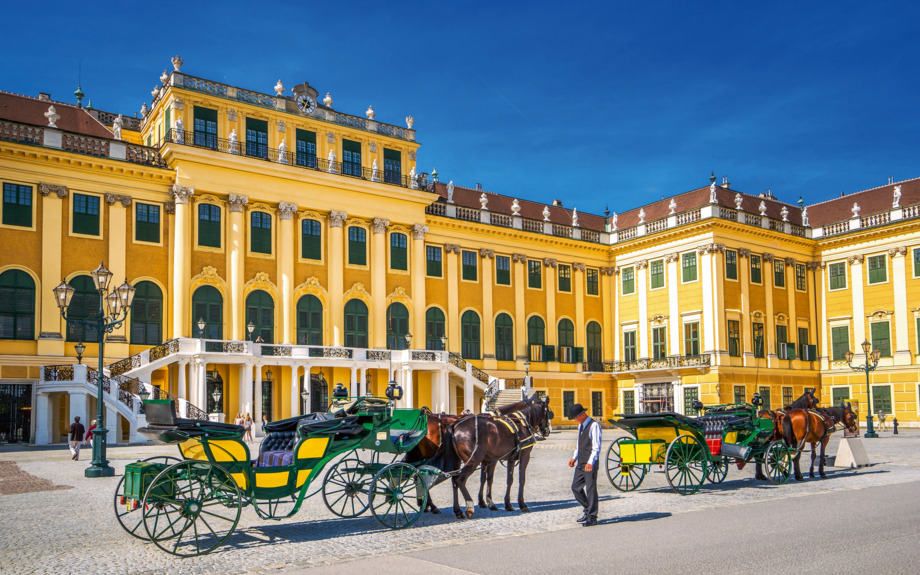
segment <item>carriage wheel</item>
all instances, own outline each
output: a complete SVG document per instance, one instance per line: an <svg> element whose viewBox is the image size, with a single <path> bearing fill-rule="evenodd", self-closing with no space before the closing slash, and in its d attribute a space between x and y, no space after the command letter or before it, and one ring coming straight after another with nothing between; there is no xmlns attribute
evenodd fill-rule
<svg viewBox="0 0 920 575"><path fill-rule="evenodd" d="M729 464L729 459L723 457L709 463L707 475L710 482L714 484L718 484L723 482L727 475Z"/></svg>
<svg viewBox="0 0 920 575"><path fill-rule="evenodd" d="M790 450L782 441L775 441L770 443L764 455L763 461L767 477L774 484L782 484L787 481L792 472L793 465Z"/></svg>
<svg viewBox="0 0 920 575"><path fill-rule="evenodd" d="M394 463L383 468L375 475L371 485L370 498L370 506L373 514L383 525L395 529L405 528L413 524L421 515L426 506L428 495L427 489L416 468L406 463Z"/></svg>
<svg viewBox="0 0 920 575"><path fill-rule="evenodd" d="M124 530L133 536L143 540L148 540L145 530L142 528L143 520L142 506L140 501L128 499L123 489L125 478L123 475L116 487L114 498L114 506L116 518ZM167 456L157 456L145 459L142 462L160 462L164 463L175 462L180 462L181 460L175 457Z"/></svg>
<svg viewBox="0 0 920 575"><path fill-rule="evenodd" d="M607 452L606 465L607 476L613 486L620 491L628 492L637 489L642 482L646 473L646 469L644 465L632 465L628 466L624 473L621 464L620 447L619 443L627 438L619 438L611 444Z"/></svg>
<svg viewBox="0 0 920 575"><path fill-rule="evenodd" d="M707 477L707 468L708 448L701 444L695 437L687 435L680 435L671 442L666 453L666 476L669 483L676 492L682 495L689 495L698 491Z"/></svg>
<svg viewBox="0 0 920 575"><path fill-rule="evenodd" d="M336 515L345 518L357 517L367 510L369 503L368 488L373 478L364 471L364 464L357 458L346 458L335 464L327 473L323 481L322 490L323 499L328 509Z"/></svg>
<svg viewBox="0 0 920 575"><path fill-rule="evenodd" d="M242 499L238 485L231 475L219 465L200 461L184 461L167 468L159 473L148 488L144 501L144 523L149 539L166 552L183 557L203 555L213 550L226 540L238 524L242 506Z"/></svg>

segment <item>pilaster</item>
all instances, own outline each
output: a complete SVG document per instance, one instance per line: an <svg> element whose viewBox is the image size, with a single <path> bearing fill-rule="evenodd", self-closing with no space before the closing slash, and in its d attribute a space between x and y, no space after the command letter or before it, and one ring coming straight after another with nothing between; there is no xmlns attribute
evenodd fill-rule
<svg viewBox="0 0 920 575"><path fill-rule="evenodd" d="M229 219L227 238L229 278L229 301L225 302L228 307L230 320L227 332L222 336L229 339L242 340L247 339L245 324L245 314L243 298L244 275L245 233L244 207L249 201L248 197L234 194L230 194L228 201Z"/></svg>
<svg viewBox="0 0 920 575"><path fill-rule="evenodd" d="M738 261L740 288L741 306L741 335L743 364L746 366L754 365L753 344L750 297L750 250L745 248L738 249Z"/></svg>
<svg viewBox="0 0 920 575"><path fill-rule="evenodd" d="M763 253L762 279L765 292L765 304L764 335L764 349L767 360L768 367L777 367L777 358L775 340L775 322L773 300L774 281L775 273L773 267L775 265L773 253ZM766 270L767 268L766 263L771 263L769 274Z"/></svg>
<svg viewBox="0 0 920 575"><path fill-rule="evenodd" d="M635 263L635 271L636 287L638 298L639 315L638 328L638 358L646 358L650 357L649 348L649 327L648 308L647 277L648 260L640 260Z"/></svg>
<svg viewBox="0 0 920 575"><path fill-rule="evenodd" d="M582 347L586 348L586 325L584 308L585 286L585 272L586 268L585 264L576 262L572 264L573 274L573 286L575 297L575 343L576 347ZM587 362L587 349L585 349L585 359Z"/></svg>
<svg viewBox="0 0 920 575"><path fill-rule="evenodd" d="M679 305L679 280L680 276L679 261L679 253L675 253L667 254L665 258L667 267L669 306L668 335L669 339L669 355L684 355L680 342L682 326Z"/></svg>
<svg viewBox="0 0 920 575"><path fill-rule="evenodd" d="M386 279L387 261L386 246L387 230L391 221L381 218L373 218L373 239L371 247L371 256L369 260L371 265L371 296L373 300L373 329L372 346L376 348L385 348L387 344L387 334L389 327L386 322Z"/></svg>
<svg viewBox="0 0 920 575"><path fill-rule="evenodd" d="M486 370L498 368L495 353L495 339L493 299L493 268L494 250L482 248L479 252L480 257L483 315L483 366Z"/></svg>
<svg viewBox="0 0 920 575"><path fill-rule="evenodd" d="M515 317L514 324L517 359L521 362L525 360L529 362L530 352L528 345L526 327L527 319L527 315L525 307L525 279L526 255L522 254L512 254L512 264L514 276L513 280L515 299ZM519 369L524 367L520 364Z"/></svg>
<svg viewBox="0 0 920 575"><path fill-rule="evenodd" d="M459 315L459 289L458 266L458 256L461 252L459 245L451 244L445 244L444 248L445 254L445 267L448 290L447 315L447 326L448 348L460 354L461 348L461 339Z"/></svg>
<svg viewBox="0 0 920 575"><path fill-rule="evenodd" d="M410 263L411 285L413 329L415 336L413 340L415 349L426 349L426 327L425 323L426 303L426 259L425 236L429 230L427 225L415 224L412 229L411 259Z"/></svg>
<svg viewBox="0 0 920 575"><path fill-rule="evenodd" d="M892 261L892 278L894 294L895 327L894 332L895 338L892 346L893 354L893 364L898 365L911 365L911 355L908 332L909 321L908 316L908 306L906 290L906 261L907 247L894 247L888 251Z"/></svg>
<svg viewBox="0 0 920 575"><path fill-rule="evenodd" d="M850 267L850 283L852 296L853 316L853 332L854 338L851 344L851 348L854 352L859 353L861 343L867 339L866 332L866 319L864 303L864 290L863 273L864 255L855 255L848 258L848 262Z"/></svg>
<svg viewBox="0 0 920 575"><path fill-rule="evenodd" d="M327 259L329 274L329 294L331 314L332 339L326 343L335 346L342 346L344 342L344 307L343 303L344 291L344 222L347 217L346 213L338 211L330 211L329 250Z"/></svg>
<svg viewBox="0 0 920 575"><path fill-rule="evenodd" d="M127 233L127 224L128 210L131 204L131 198L125 195L105 194L105 202L109 206L107 231L108 247L107 265L113 274L112 283L116 286L122 283L122 278L126 278L126 246L131 240ZM122 325L107 336L106 341L107 345L105 350L110 357L124 357L129 355L127 345L128 341L126 335L130 323L126 320Z"/></svg>
<svg viewBox="0 0 920 575"><path fill-rule="evenodd" d="M37 299L40 301L40 322L37 349L37 355L63 355L65 346L62 331L64 324L52 290L58 279L64 276L61 257L62 245L64 199L69 193L65 186L40 183L38 187L42 196L41 269L42 286Z"/></svg>
<svg viewBox="0 0 920 575"><path fill-rule="evenodd" d="M299 208L296 204L281 202L279 206L280 219L278 249L277 269L281 287L282 327L281 342L286 343L296 343L295 304L293 300L294 280L294 264L296 257L294 235L294 225L293 218Z"/></svg>
<svg viewBox="0 0 920 575"><path fill-rule="evenodd" d="M172 260L173 274L172 296L173 304L173 337L189 337L191 328L189 317L189 285L191 274L190 261L191 239L190 216L190 199L194 192L194 188L174 184L170 192L175 204L174 236L175 240Z"/></svg>

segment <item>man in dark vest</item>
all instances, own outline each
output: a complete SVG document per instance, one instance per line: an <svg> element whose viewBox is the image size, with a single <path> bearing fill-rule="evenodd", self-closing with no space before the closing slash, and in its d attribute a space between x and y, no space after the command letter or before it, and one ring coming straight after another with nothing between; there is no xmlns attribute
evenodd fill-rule
<svg viewBox="0 0 920 575"><path fill-rule="evenodd" d="M601 445L601 428L599 423L587 416L585 408L580 404L576 403L569 408L568 418L579 422L577 446L572 458L569 462L569 467L575 467L572 489L575 498L582 506L584 510L583 516L578 520L586 527L596 525L598 512L597 469Z"/></svg>
<svg viewBox="0 0 920 575"><path fill-rule="evenodd" d="M73 423L68 427L69 443L69 447L72 454L72 460L79 460L80 445L84 438L85 428L80 422L80 417L76 416Z"/></svg>

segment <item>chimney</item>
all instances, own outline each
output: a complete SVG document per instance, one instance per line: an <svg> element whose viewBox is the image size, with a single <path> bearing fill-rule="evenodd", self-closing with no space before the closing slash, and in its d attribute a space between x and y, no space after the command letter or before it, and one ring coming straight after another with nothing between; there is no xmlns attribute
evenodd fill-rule
<svg viewBox="0 0 920 575"><path fill-rule="evenodd" d="M556 207L562 207L563 205L562 201L557 199L554 199L553 202L553 206Z"/></svg>
<svg viewBox="0 0 920 575"><path fill-rule="evenodd" d="M41 101L50 101L50 94L48 93L40 92L37 98Z"/></svg>
<svg viewBox="0 0 920 575"><path fill-rule="evenodd" d="M478 191L482 191L482 185L481 183L477 183L476 186L476 190Z"/></svg>
<svg viewBox="0 0 920 575"><path fill-rule="evenodd" d="M723 176L721 187L724 189L730 189L730 184L728 180L727 176Z"/></svg>

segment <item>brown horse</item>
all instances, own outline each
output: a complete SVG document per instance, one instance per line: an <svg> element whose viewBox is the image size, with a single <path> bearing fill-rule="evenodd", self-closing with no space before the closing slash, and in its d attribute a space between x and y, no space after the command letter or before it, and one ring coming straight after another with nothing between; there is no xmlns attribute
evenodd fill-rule
<svg viewBox="0 0 920 575"><path fill-rule="evenodd" d="M770 419L773 423L773 433L768 442L784 440L783 427L783 422L788 410L795 409L815 409L819 401L812 391L806 391L805 393L783 409L773 410L762 410L758 413L758 417L762 419ZM755 479L760 480L769 480L762 472L762 466L760 462L756 462Z"/></svg>
<svg viewBox="0 0 920 575"><path fill-rule="evenodd" d="M530 450L538 432L544 438L549 435L549 425L553 415L548 406L548 399L529 399L528 405L518 412L517 423L482 414L458 420L443 436L442 469L452 469L453 509L458 518L472 518L474 513L473 501L465 483L477 467L502 460L519 462L519 482L518 505L522 512L529 511L523 496L526 479L526 470L530 457ZM509 463L509 478L505 497L506 509L510 508L510 492L512 484L514 466ZM465 516L461 510L458 499L458 490L462 491L466 504Z"/></svg>
<svg viewBox="0 0 920 575"><path fill-rule="evenodd" d="M827 478L824 469L824 459L826 448L835 424L842 423L850 433L856 433L858 424L856 416L849 403L838 407L816 408L811 410L799 409L790 410L783 419L783 434L786 444L791 447L796 447L797 452L793 459L796 481L804 481L800 468L800 456L805 443L811 444L811 466L809 474L810 478L814 478L814 463L816 455L816 445L821 443L821 457L819 463L819 474L821 478Z"/></svg>

